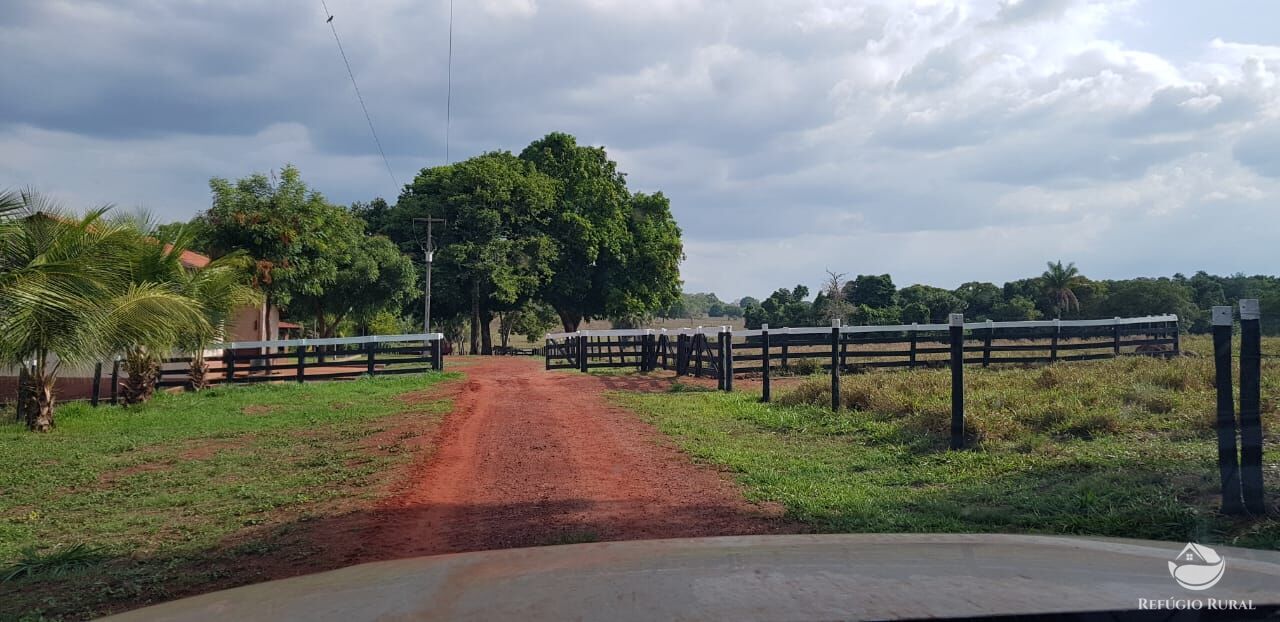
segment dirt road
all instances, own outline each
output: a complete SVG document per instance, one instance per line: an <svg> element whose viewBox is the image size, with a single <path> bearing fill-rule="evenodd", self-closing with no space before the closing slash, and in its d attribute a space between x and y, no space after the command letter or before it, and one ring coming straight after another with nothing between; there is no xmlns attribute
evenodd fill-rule
<svg viewBox="0 0 1280 622"><path fill-rule="evenodd" d="M586 541L762 533L786 530L778 508L748 504L726 476L696 464L637 416L610 405L601 393L611 387L647 388L658 383L543 370L539 360L513 357L476 358L465 368L466 378L455 390L453 412L445 419L430 457L415 467L404 487L381 505L374 520L353 537L348 562L441 553Z"/></svg>

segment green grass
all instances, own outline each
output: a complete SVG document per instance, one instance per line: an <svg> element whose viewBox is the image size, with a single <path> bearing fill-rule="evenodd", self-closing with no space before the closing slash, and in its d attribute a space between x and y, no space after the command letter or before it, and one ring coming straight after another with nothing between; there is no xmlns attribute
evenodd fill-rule
<svg viewBox="0 0 1280 622"><path fill-rule="evenodd" d="M766 406L748 393L613 393L613 399L647 417L697 459L732 471L751 500L783 503L790 517L825 532L1030 532L1220 542L1249 547L1280 549L1280 520L1276 520L1280 462L1275 443L1280 426L1280 365L1268 362L1264 370L1264 426L1268 432L1266 473L1273 518L1250 520L1218 515L1216 444L1213 428L1212 361L1201 357L1168 361L1128 358L1029 369L966 369L967 431L971 448L960 452L946 451L949 434L949 372L945 370L871 373L842 377L842 400L849 408L838 414L829 412L829 378L815 377Z"/></svg>
<svg viewBox="0 0 1280 622"><path fill-rule="evenodd" d="M449 406L439 399L405 401L396 397L425 389L457 374L429 374L339 382L215 388L198 394L160 395L150 403L133 409L67 404L56 411L57 428L50 434L33 434L13 423L0 426L0 572L0 620L17 615L81 618L111 610L117 604L166 599L191 587L221 578L208 574L236 557L269 553L266 533L383 492L385 469L412 459L407 441L427 430Z"/></svg>

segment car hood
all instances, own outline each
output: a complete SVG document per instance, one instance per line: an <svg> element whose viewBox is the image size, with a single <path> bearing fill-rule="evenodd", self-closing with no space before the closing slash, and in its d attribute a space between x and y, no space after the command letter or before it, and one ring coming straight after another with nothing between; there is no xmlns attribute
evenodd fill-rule
<svg viewBox="0 0 1280 622"><path fill-rule="evenodd" d="M863 534L723 537L580 544L445 555L373 563L226 590L128 612L110 620L518 620L522 622L577 619L626 620L674 619L733 620L903 619L1139 609L1143 601L1206 599L1252 601L1255 606L1280 604L1280 552L1214 547L1225 566L1219 583L1204 591L1191 591L1176 583L1170 561L1177 561L1186 543L1042 536Z"/></svg>

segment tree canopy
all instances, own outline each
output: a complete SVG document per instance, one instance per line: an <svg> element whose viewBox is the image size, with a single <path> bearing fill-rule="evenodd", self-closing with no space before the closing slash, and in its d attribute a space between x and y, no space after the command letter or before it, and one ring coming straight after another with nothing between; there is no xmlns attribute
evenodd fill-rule
<svg viewBox="0 0 1280 622"><path fill-rule="evenodd" d="M261 174L253 174L233 182L218 177L210 180L214 204L200 217L208 226L210 250L216 255L242 250L255 259L257 266L257 285L266 295L269 302L287 307L297 295L321 296L335 280L341 263L357 240L361 228L348 211L327 201L322 194L309 188L303 181L299 169L287 164L276 178Z"/></svg>
<svg viewBox="0 0 1280 622"><path fill-rule="evenodd" d="M456 163L422 170L405 190L387 221L387 232L406 252L417 250L423 234L414 224L413 218L441 218L447 222L433 230L438 249L434 259L435 275L433 305L439 301L442 314L465 314L471 318L471 347L474 354L491 350L488 326L497 312L515 309L534 296L551 276L558 249L546 231L555 206L556 183L533 166L508 152L493 152Z"/></svg>
<svg viewBox="0 0 1280 622"><path fill-rule="evenodd" d="M566 332L576 330L582 320L605 317L626 317L652 313L675 304L680 295L679 263L683 258L681 233L672 216L668 199L662 194L629 193L624 176L602 147L580 146L571 135L553 132L527 146L519 156L555 181L555 208L544 229L556 249L548 278L540 284L537 296L555 309Z"/></svg>

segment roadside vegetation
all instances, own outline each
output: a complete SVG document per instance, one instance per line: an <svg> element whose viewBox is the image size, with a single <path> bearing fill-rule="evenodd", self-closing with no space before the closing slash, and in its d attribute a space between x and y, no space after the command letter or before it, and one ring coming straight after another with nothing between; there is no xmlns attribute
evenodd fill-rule
<svg viewBox="0 0 1280 622"><path fill-rule="evenodd" d="M306 549L273 550L282 532L299 530L309 520L364 504L386 493L396 467L410 462L421 445L414 440L431 430L450 404L430 395L431 387L457 374L429 374L342 382L219 387L199 393L161 394L147 404L126 409L70 403L59 407L57 428L48 434L32 435L13 422L0 425L0 574L0 620L18 617L83 618L198 591L252 582L263 578L245 568L253 560L273 555L306 555Z"/></svg>
<svg viewBox="0 0 1280 622"><path fill-rule="evenodd" d="M1212 360L1202 355L1166 361L1139 357L1028 368L966 369L966 430L972 449L946 451L949 428L949 371L943 370L876 372L842 377L842 413L830 413L829 378L819 375L778 396L774 405L759 404L755 394L675 391L664 394L614 393L616 401L645 415L695 458L731 471L752 500L783 503L790 517L827 532L1028 532L1212 542L1259 548L1280 548L1280 520L1276 520L1280 459L1272 449L1264 458L1272 518L1232 518L1219 515ZM1266 446L1274 448L1280 432L1280 361L1267 359L1263 371L1263 411ZM1208 348L1208 339L1190 338L1187 348L1198 353ZM1268 339L1264 350L1280 354L1280 340Z"/></svg>

